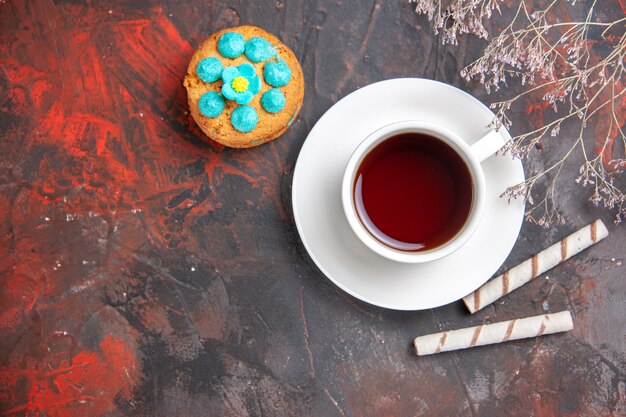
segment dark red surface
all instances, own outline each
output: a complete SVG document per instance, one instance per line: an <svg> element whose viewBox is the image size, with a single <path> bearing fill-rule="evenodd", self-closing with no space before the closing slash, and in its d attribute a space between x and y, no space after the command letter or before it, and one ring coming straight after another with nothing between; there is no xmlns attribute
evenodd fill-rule
<svg viewBox="0 0 626 417"><path fill-rule="evenodd" d="M463 38L459 47L442 46L424 18L416 16L408 2L317 1L231 2L8 0L0 4L0 416L403 416L414 415L467 416L625 416L625 231L610 224L611 213L595 212L575 183L563 183L556 198L568 225L545 230L526 223L506 266L511 266L601 215L609 226L610 238L472 317L458 303L430 311L403 313L383 310L358 302L329 283L307 257L291 219L290 186L295 159L313 123L339 98L370 82L401 76L419 76L449 82L489 102L479 85L468 85L459 79L459 70L479 53L482 43L474 38ZM258 148L234 151L205 141L187 113L182 78L194 47L213 31L241 23L256 24L280 36L302 61L308 87L302 112L284 138ZM576 327L572 333L417 359L409 347L413 337L424 333L564 309L572 310ZM513 119L519 128L542 121L544 108L528 103L528 112ZM548 148L535 152L526 171L544 166L553 152ZM604 5L606 14L621 12L621 2ZM563 172L576 173L579 165L569 164Z"/></svg>

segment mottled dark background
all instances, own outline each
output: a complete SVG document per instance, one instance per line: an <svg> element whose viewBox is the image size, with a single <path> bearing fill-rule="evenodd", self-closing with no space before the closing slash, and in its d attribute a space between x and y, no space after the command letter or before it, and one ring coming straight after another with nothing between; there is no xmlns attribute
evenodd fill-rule
<svg viewBox="0 0 626 417"><path fill-rule="evenodd" d="M459 302L427 312L393 312L370 306L343 294L315 268L302 246L293 223L290 198L293 169L300 148L315 121L337 100L365 84L397 76L426 77L453 84L489 102L481 86L460 80L458 70L477 56L485 43L473 37L462 38L460 46L442 46L424 17L416 16L406 0L208 1L102 1L2 0L0 4L0 410L2 416L417 416L626 416L625 229L612 225L612 213L596 210L571 180L579 165L569 164L556 198L567 224L544 230L526 222L506 266L513 265L600 216L611 230L608 239L472 317ZM205 141L187 113L182 78L194 47L213 31L242 23L258 25L280 36L302 62L307 84L304 106L299 118L281 139L258 148L234 151ZM564 309L572 310L576 328L569 333L417 359L409 347L413 337L424 333ZM512 118L519 130L542 121L544 107L533 104ZM558 144L535 152L525 170L540 169L558 150ZM603 2L605 16L624 14L616 0Z"/></svg>

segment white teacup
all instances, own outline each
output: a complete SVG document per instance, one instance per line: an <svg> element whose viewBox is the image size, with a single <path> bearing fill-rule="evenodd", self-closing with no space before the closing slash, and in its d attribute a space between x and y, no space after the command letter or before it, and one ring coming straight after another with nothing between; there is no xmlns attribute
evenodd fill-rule
<svg viewBox="0 0 626 417"><path fill-rule="evenodd" d="M415 120L408 120L390 124L379 129L371 134L361 142L352 155L345 170L342 185L342 201L345 214L353 231L362 242L377 254L394 261L408 263L419 263L433 261L449 255L464 245L475 231L481 220L485 205L486 195L486 186L483 169L480 163L500 149L505 143L505 138L495 130L491 130L471 146L453 132L442 126L427 122ZM394 248L383 243L372 235L361 221L357 213L354 197L354 187L355 177L362 161L368 154L372 150L387 139L403 133L421 133L435 137L451 147L465 163L471 176L472 190L472 199L470 208L464 224L455 235L442 244L431 249L420 251L405 251Z"/></svg>

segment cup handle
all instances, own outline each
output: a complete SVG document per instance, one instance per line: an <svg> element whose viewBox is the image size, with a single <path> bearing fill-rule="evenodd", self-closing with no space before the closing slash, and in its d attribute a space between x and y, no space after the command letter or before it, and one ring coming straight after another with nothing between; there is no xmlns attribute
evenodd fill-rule
<svg viewBox="0 0 626 417"><path fill-rule="evenodd" d="M471 146L472 151L479 161L481 162L488 158L504 146L507 141L496 129L492 129Z"/></svg>

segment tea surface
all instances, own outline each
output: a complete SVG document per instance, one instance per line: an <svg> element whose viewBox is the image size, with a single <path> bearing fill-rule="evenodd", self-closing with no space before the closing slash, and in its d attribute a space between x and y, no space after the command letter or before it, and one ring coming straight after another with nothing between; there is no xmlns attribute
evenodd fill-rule
<svg viewBox="0 0 626 417"><path fill-rule="evenodd" d="M425 251L442 245L454 237L464 225L470 211L473 193L471 175L464 160L449 145L437 138L422 133L405 133L388 138L369 152L362 161L357 171L354 187L354 199L360 220L374 237L390 247L405 251Z"/></svg>

